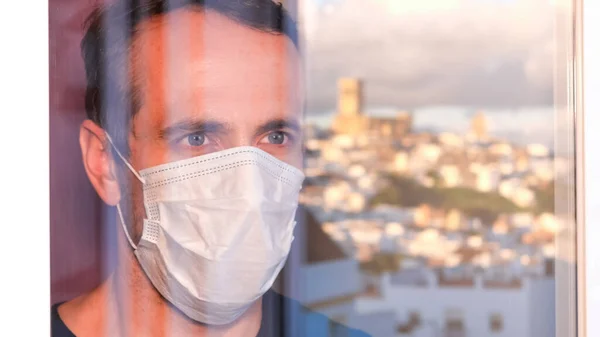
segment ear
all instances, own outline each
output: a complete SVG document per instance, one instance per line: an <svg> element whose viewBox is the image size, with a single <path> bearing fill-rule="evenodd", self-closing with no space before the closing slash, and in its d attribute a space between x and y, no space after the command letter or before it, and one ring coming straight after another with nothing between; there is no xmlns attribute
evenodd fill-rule
<svg viewBox="0 0 600 337"><path fill-rule="evenodd" d="M80 127L80 135L79 140L82 153L83 164L89 179L97 193L104 202L110 205L115 206L121 198L119 186L116 174L116 168L111 153L110 145L107 141L104 129L103 129L91 120L85 120Z"/></svg>

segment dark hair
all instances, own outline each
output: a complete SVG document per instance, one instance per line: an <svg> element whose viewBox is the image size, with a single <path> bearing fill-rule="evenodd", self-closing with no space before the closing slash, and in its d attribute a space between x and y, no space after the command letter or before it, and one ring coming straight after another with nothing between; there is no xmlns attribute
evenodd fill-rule
<svg viewBox="0 0 600 337"><path fill-rule="evenodd" d="M275 34L285 34L298 48L298 35L295 22L281 4L268 0L118 0L111 5L99 8L93 11L86 21L87 28L81 43L81 51L85 67L87 84L85 96L85 106L87 117L108 131L120 149L127 151L125 147L130 119L139 108L139 101L128 77L128 57L130 44L139 24L147 19L163 15L180 8L188 6L199 9L211 9L248 27Z"/></svg>

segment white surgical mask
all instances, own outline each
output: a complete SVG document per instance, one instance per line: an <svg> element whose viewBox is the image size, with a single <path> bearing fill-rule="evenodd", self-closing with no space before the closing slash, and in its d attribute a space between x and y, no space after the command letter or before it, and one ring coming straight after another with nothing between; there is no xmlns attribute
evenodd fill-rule
<svg viewBox="0 0 600 337"><path fill-rule="evenodd" d="M211 325L229 324L238 318L270 288L282 268L289 253L292 240L299 194L304 177L302 172L255 147L239 147L153 167L136 172L115 147L116 152L142 183L146 216L140 241L136 246L128 233L119 205L118 211L125 233L143 270L159 293L190 318Z"/></svg>

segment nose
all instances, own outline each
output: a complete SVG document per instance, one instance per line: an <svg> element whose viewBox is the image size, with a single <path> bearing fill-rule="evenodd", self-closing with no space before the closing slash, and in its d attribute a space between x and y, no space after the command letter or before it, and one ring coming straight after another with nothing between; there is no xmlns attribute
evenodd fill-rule
<svg viewBox="0 0 600 337"><path fill-rule="evenodd" d="M227 149L236 147L247 146L254 146L255 142L252 134L248 127L242 123L236 124L238 125L233 125L231 132L222 139L221 145L222 149Z"/></svg>

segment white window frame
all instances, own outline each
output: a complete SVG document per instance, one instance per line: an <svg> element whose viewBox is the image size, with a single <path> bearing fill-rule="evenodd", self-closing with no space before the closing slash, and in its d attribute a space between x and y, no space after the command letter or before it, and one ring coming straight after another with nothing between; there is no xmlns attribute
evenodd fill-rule
<svg viewBox="0 0 600 337"><path fill-rule="evenodd" d="M13 312L3 322L2 331L6 334L44 336L49 331L49 222L48 191L49 187L48 162L49 148L43 144L48 135L48 1L35 2L9 1L4 6L4 11L9 14L0 24L0 34L4 49L15 51L0 55L0 85L7 94L0 99L0 110L6 113L4 120L13 125L27 125L27 127L7 128L0 146L4 159L15 165L3 165L0 171L5 179L2 190L5 197L17 202L8 201L3 208L3 243L0 247L0 261L3 277L0 284L6 291L3 304ZM559 43L558 50L567 50L557 57L556 87L562 94L557 95L557 119L573 126L571 132L557 132L557 147L565 149L572 148L577 155L573 159L577 177L564 177L577 188L577 200L573 190L557 191L557 205L566 219L566 229L557 240L558 259L567 262L557 268L557 336L582 337L600 336L600 284L600 244L600 227L595 225L600 219L600 149L600 98L600 66L600 41L596 34L600 29L600 0L555 0L571 7L576 15L571 28L567 28L569 17L559 18L557 27L563 27L562 34L574 34L583 40L572 39L570 47L565 41ZM15 141L20 144L15 148Z"/></svg>
<svg viewBox="0 0 600 337"><path fill-rule="evenodd" d="M2 228L0 250L0 287L3 291L2 304L5 310L0 321L0 335L31 336L50 336L50 284L49 189L49 84L48 1L43 0L34 2L18 1L3 2L3 18L0 22L0 38L3 52L0 56L0 109L3 113L3 122L0 126L0 151L3 157L0 174L3 178L1 202Z"/></svg>
<svg viewBox="0 0 600 337"><path fill-rule="evenodd" d="M582 267L578 269L578 337L600 336L600 268L598 260L600 256L600 228L597 224L600 220L600 153L598 149L600 145L600 96L597 92L600 88L600 41L597 34L600 30L600 2L592 0L579 0L576 11L578 32L581 38L577 46L577 81L574 89L582 88L581 95L574 95L577 99L576 104L578 169L577 174L578 201L577 205L578 229L578 244L577 249L578 265Z"/></svg>

